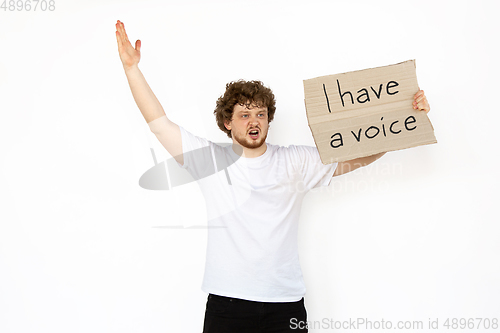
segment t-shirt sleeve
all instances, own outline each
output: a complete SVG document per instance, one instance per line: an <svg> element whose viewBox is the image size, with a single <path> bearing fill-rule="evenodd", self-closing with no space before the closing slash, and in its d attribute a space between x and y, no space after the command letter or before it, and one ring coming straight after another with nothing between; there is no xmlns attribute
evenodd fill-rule
<svg viewBox="0 0 500 333"><path fill-rule="evenodd" d="M201 138L192 134L181 126L179 127L181 134L181 138L182 150L184 158L184 164L176 163L181 167L185 169L193 162L188 160L193 158L193 154L188 153L198 149L209 146L209 141L203 138ZM168 145L166 143L169 138L167 134L168 130L167 128L168 120L165 115L148 123L150 130L154 133L161 144L165 147Z"/></svg>
<svg viewBox="0 0 500 333"><path fill-rule="evenodd" d="M335 162L330 164L324 165L321 160L319 153L316 147L306 146L290 146L289 148L291 153L290 157L295 168L295 171L301 175L304 185L307 190L322 186L327 186L329 185L338 164Z"/></svg>
<svg viewBox="0 0 500 333"><path fill-rule="evenodd" d="M184 164L176 163L181 167L185 169L197 180L206 177L215 173L216 167L213 155L213 143L210 141L192 134L181 126L179 126L181 133L183 157Z"/></svg>

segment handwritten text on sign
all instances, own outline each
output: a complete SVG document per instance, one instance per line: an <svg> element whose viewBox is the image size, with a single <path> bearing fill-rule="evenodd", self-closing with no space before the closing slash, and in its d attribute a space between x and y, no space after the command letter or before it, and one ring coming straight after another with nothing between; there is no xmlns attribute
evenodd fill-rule
<svg viewBox="0 0 500 333"><path fill-rule="evenodd" d="M414 61L408 61L396 65L321 77L304 81L306 109L309 125L324 164L348 160L387 151L408 148L424 144L436 143L432 126L424 112L416 111L412 109L413 95L419 90L416 78L415 65Z"/></svg>

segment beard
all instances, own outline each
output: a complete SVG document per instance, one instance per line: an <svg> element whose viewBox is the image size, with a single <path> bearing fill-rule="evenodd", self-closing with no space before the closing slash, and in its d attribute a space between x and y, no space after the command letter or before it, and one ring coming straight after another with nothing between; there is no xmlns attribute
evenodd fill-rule
<svg viewBox="0 0 500 333"><path fill-rule="evenodd" d="M253 139L249 137L248 133L243 136L234 135L234 139L242 146L246 148L253 149L261 147L264 143L267 137L267 130L264 134L259 128L259 135L258 139Z"/></svg>

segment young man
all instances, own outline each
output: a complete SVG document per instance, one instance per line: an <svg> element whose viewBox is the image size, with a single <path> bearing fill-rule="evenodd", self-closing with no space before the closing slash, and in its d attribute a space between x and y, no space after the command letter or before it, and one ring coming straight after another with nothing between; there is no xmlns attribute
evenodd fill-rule
<svg viewBox="0 0 500 333"><path fill-rule="evenodd" d="M141 42L136 40L134 49L128 39L122 22L118 21L116 35L120 57L134 98L147 123L160 142L182 167L196 178L207 202L208 226L218 226L208 229L207 256L202 288L208 295L203 332L308 332L304 325L307 319L304 303L305 286L299 263L297 244L298 221L303 197L312 188L329 185L331 178L371 163L381 157L384 153L339 163L323 165L316 147L298 146L281 147L266 142L267 133L275 112L275 99L271 90L258 81L238 81L227 84L225 94L218 99L215 113L217 124L232 140L232 145L223 147L192 134L169 120L138 67ZM429 105L421 90L415 95L414 108L429 112ZM226 172L214 172L223 168ZM188 152L201 152L196 155Z"/></svg>

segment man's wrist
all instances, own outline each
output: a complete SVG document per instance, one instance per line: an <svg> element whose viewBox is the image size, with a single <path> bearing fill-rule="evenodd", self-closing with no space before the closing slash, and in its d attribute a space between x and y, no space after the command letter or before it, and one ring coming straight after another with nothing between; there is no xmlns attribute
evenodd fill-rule
<svg viewBox="0 0 500 333"><path fill-rule="evenodd" d="M138 65L139 64L137 64L127 67L123 66L124 69L126 74L136 72L139 70Z"/></svg>

